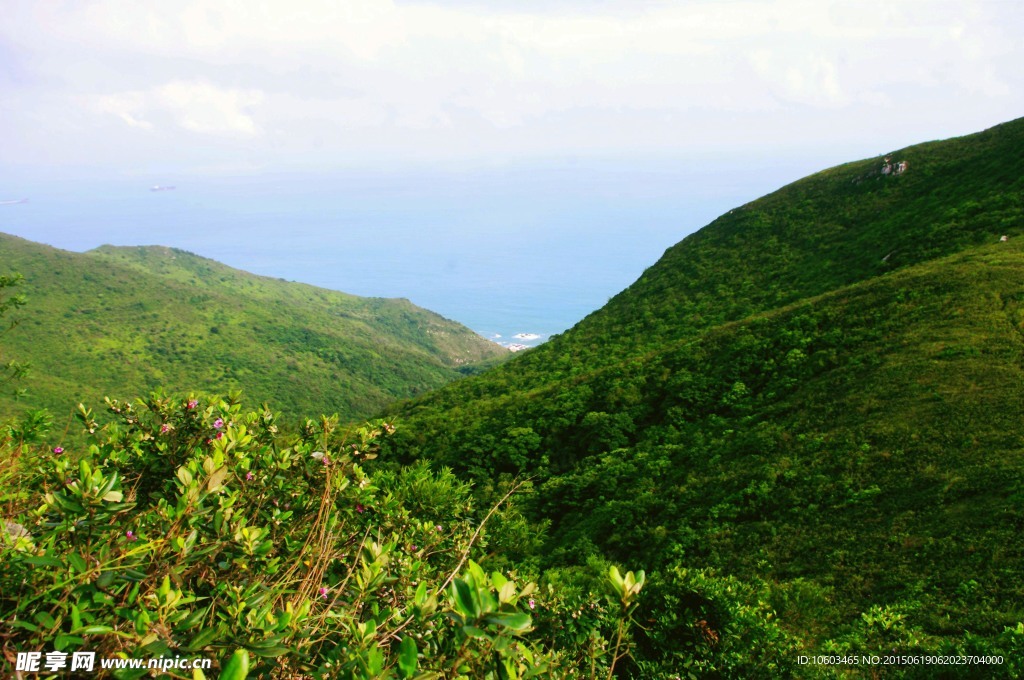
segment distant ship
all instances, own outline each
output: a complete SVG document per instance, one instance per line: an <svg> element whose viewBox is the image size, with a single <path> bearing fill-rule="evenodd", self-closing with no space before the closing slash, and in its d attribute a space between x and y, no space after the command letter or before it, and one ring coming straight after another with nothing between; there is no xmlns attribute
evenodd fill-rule
<svg viewBox="0 0 1024 680"><path fill-rule="evenodd" d="M30 200L27 198L21 198L23 199L14 200L0 201L0 205L10 205L27 204Z"/></svg>
<svg viewBox="0 0 1024 680"><path fill-rule="evenodd" d="M150 188L151 192L168 191L174 190L177 188L173 185L167 186L155 185Z"/></svg>

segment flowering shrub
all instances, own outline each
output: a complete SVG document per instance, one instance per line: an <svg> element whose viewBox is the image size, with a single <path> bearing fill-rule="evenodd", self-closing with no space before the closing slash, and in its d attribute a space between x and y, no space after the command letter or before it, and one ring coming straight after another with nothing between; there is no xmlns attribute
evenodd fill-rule
<svg viewBox="0 0 1024 680"><path fill-rule="evenodd" d="M5 517L21 531L8 530L1 539L0 608L4 652L31 650L96 651L99 655L148 658L181 655L215 657L223 678L268 677L417 678L440 677L520 678L576 675L571 669L585 665L611 670L628 652L628 616L642 581L619 577L618 607L601 606L605 616L594 627L617 633L618 640L587 657L536 638L534 614L558 618L560 601L512 572L486 571L482 566L489 519L501 517L520 485L513 485L500 503L478 514L469 487L444 470L435 473L422 463L371 477L363 467L394 428L384 421L344 430L333 417L304 423L297 435L282 436L269 409L244 412L238 397L174 399L158 393L137 402L107 400L114 421L101 426L90 410L80 406L77 418L89 439L85 445L27 446L8 437L2 449L12 480L20 479L20 494L6 496ZM124 671L128 678L146 671Z"/></svg>

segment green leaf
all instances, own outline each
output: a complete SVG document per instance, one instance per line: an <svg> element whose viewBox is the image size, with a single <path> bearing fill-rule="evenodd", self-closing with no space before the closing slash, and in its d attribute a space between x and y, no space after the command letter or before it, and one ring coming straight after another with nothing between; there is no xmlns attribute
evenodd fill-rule
<svg viewBox="0 0 1024 680"><path fill-rule="evenodd" d="M110 588L112 583L114 583L114 571L103 571L96 580L96 588Z"/></svg>
<svg viewBox="0 0 1024 680"><path fill-rule="evenodd" d="M53 496L54 500L61 509L76 513L84 513L85 511L84 507L80 504L67 498L63 493L55 493Z"/></svg>
<svg viewBox="0 0 1024 680"><path fill-rule="evenodd" d="M212 642L218 635L219 629L215 627L211 627L201 631L192 638L187 648L191 651L197 651L203 648Z"/></svg>
<svg viewBox="0 0 1024 680"><path fill-rule="evenodd" d="M259 644L252 644L252 652L258 656L266 658L272 658L280 656L291 651L289 647L284 645L278 644L263 645Z"/></svg>
<svg viewBox="0 0 1024 680"><path fill-rule="evenodd" d="M87 460L83 458L80 460L79 469L81 483L84 487L91 480L92 474L91 468Z"/></svg>
<svg viewBox="0 0 1024 680"><path fill-rule="evenodd" d="M522 612L506 613L501 612L488 615L485 619L487 622L497 624L509 628L518 632L524 631L530 627L532 622L530 615Z"/></svg>
<svg viewBox="0 0 1024 680"><path fill-rule="evenodd" d="M496 571L491 573L491 582L495 589L500 591L509 582L507 578L499 572Z"/></svg>
<svg viewBox="0 0 1024 680"><path fill-rule="evenodd" d="M249 668L249 654L247 650L243 649L237 649L229 660L225 665L219 677L219 680L245 680L248 674Z"/></svg>
<svg viewBox="0 0 1024 680"><path fill-rule="evenodd" d="M149 630L149 626L151 619L147 610L142 606L135 614L134 618L135 630L140 635L146 634Z"/></svg>
<svg viewBox="0 0 1024 680"><path fill-rule="evenodd" d="M60 633L54 639L53 646L56 651L64 651L72 648L81 646L84 642L83 638L77 636Z"/></svg>
<svg viewBox="0 0 1024 680"><path fill-rule="evenodd" d="M486 576L479 564L472 560L469 560L467 569L469 578L467 580L472 581L476 587L486 586L488 581Z"/></svg>
<svg viewBox="0 0 1024 680"><path fill-rule="evenodd" d="M163 640L157 639L141 647L140 651L146 655L153 657L173 656L174 654L167 643Z"/></svg>
<svg viewBox="0 0 1024 680"><path fill-rule="evenodd" d="M141 581L147 578L147 573L134 569L126 569L124 573L124 578L131 581Z"/></svg>
<svg viewBox="0 0 1024 680"><path fill-rule="evenodd" d="M609 575L609 579L616 592L621 596L625 593L625 583L616 566L610 566Z"/></svg>
<svg viewBox="0 0 1024 680"><path fill-rule="evenodd" d="M514 582L510 581L507 581L500 587L498 595L499 600L502 604L511 603L515 597L516 593L516 587Z"/></svg>
<svg viewBox="0 0 1024 680"><path fill-rule="evenodd" d="M97 495L106 500L108 496L117 482L118 478L117 472L115 470L111 475L106 478L103 484L98 490ZM111 501L121 501L120 493L118 492L119 497L115 499L111 499Z"/></svg>
<svg viewBox="0 0 1024 680"><path fill-rule="evenodd" d="M469 637L491 640L491 636L483 630L477 627L468 625L462 627L462 631Z"/></svg>
<svg viewBox="0 0 1024 680"><path fill-rule="evenodd" d="M195 610L175 627L175 629L181 631L190 629L199 625L209 611L210 606L206 606Z"/></svg>
<svg viewBox="0 0 1024 680"><path fill-rule="evenodd" d="M88 567L86 561L76 552L69 553L68 559L72 567L74 567L78 572L83 573L87 571Z"/></svg>
<svg viewBox="0 0 1024 680"><path fill-rule="evenodd" d="M280 613L277 623L272 629L276 632L281 632L287 628L293 619L293 613L286 611Z"/></svg>
<svg viewBox="0 0 1024 680"><path fill-rule="evenodd" d="M38 611L33 616L34 620L45 627L50 628L54 628L57 624L55 620L48 611Z"/></svg>
<svg viewBox="0 0 1024 680"><path fill-rule="evenodd" d="M403 678L411 678L416 671L418 659L418 651L416 643L412 636L407 636L400 642L399 649L398 665Z"/></svg>
<svg viewBox="0 0 1024 680"><path fill-rule="evenodd" d="M422 606L426 599L427 595L427 586L426 581L421 581L417 587L413 599L414 605L419 607Z"/></svg>
<svg viewBox="0 0 1024 680"><path fill-rule="evenodd" d="M111 633L114 629L110 626L102 625L90 625L83 628L74 630L71 632L82 635L87 635Z"/></svg>
<svg viewBox="0 0 1024 680"><path fill-rule="evenodd" d="M42 556L26 556L23 558L24 562L34 566L41 566L62 568L64 565L58 558L48 555Z"/></svg>
<svg viewBox="0 0 1024 680"><path fill-rule="evenodd" d="M479 610L474 600L470 586L465 582L457 578L453 580L452 589L456 607L464 617L475 619L479 614Z"/></svg>

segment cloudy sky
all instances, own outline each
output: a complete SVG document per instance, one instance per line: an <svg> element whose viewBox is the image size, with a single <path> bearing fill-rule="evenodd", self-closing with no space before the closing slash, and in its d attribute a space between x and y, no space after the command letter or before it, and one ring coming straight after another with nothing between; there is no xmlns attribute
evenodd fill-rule
<svg viewBox="0 0 1024 680"><path fill-rule="evenodd" d="M661 2L594 0L286 0L78 1L5 0L0 27L0 168L42 171L97 166L132 172L234 173L262 169L366 167L412 164L503 162L535 158L700 157L806 152L825 147L838 154L868 155L919 141L968 133L1024 114L1024 4L1018 0L693 0Z"/></svg>

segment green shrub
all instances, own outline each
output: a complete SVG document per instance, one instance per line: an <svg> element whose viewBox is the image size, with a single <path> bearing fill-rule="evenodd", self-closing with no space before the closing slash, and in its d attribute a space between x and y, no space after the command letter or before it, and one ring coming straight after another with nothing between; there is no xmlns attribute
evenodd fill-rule
<svg viewBox="0 0 1024 680"><path fill-rule="evenodd" d="M483 524L473 515L468 486L420 465L376 481L363 469L393 427L382 421L344 430L333 417L307 422L296 437L282 437L268 408L245 412L238 399L172 398L157 394L138 402L107 401L115 420L104 427L83 407L78 417L92 437L84 449L72 451L24 444L8 437L1 455L30 487L9 502L5 514L24 531L4 533L0 595L4 651L87 649L103 656L154 657L185 655L215 657L227 668L239 648L251 655L250 673L259 675L299 673L350 678L419 677L421 673L471 677L529 677L546 669L555 657L523 639L534 625L524 599L535 586L497 572L488 574L470 557L485 541Z"/></svg>

